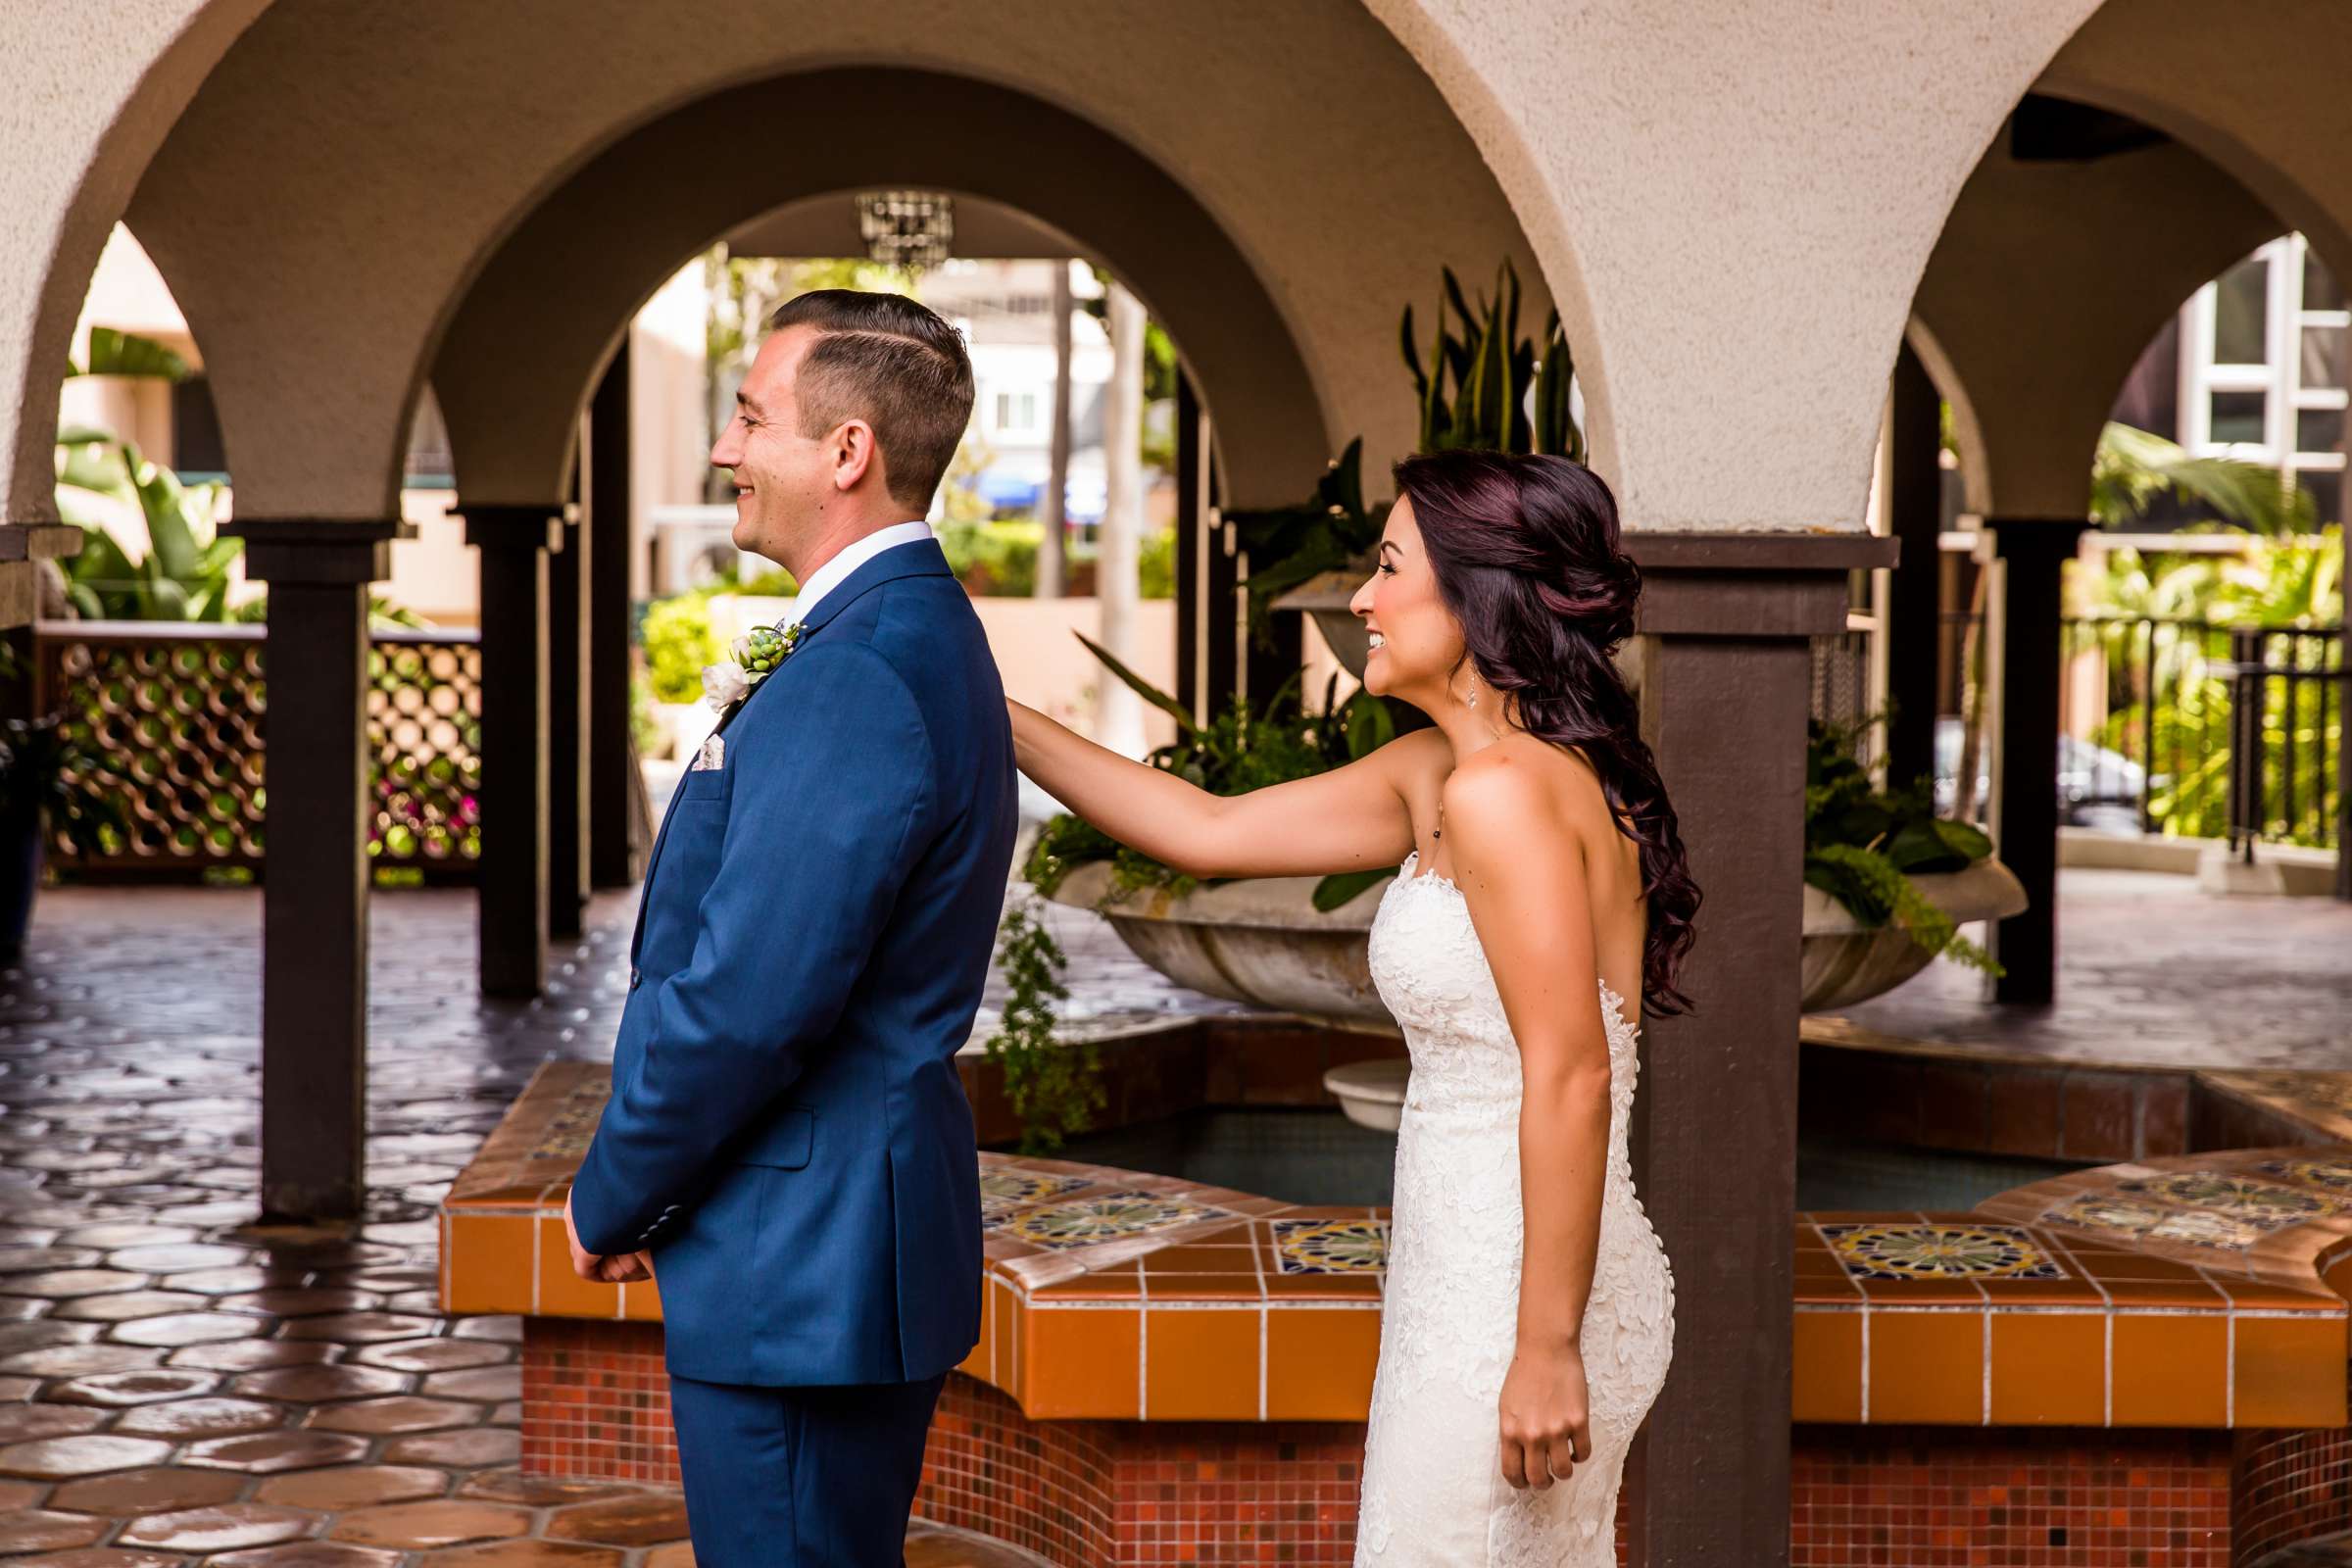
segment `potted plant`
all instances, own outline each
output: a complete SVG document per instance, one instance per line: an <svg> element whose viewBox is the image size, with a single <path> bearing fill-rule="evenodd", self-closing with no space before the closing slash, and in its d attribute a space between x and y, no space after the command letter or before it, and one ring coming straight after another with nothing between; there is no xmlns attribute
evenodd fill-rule
<svg viewBox="0 0 2352 1568"><path fill-rule="evenodd" d="M1891 790L1877 789L1856 754L1854 741L1876 718L1848 726L1809 721L1806 800L1805 903L1800 963L1804 1011L1842 1007L1893 988L1940 956L1997 975L2001 967L1981 948L1958 934L1959 922L2017 914L2028 905L2022 884L1993 857L1990 839L1971 823L1936 815L1930 779Z"/></svg>
<svg viewBox="0 0 2352 1568"><path fill-rule="evenodd" d="M21 954L45 861L45 847L52 834L64 837L79 854L100 854L124 831L120 805L102 783L114 770L70 733L61 713L32 719L9 718L0 722L0 961L12 961Z"/></svg>
<svg viewBox="0 0 2352 1568"><path fill-rule="evenodd" d="M1449 268L1441 272L1444 290L1426 368L1420 356L1410 304L1402 312L1399 335L1402 358L1414 383L1421 452L1465 449L1560 454L1582 462L1586 444L1571 415L1572 357L1555 310L1547 315L1540 344L1518 332L1521 284L1507 260L1498 271L1494 299L1481 293L1474 309ZM1368 649L1367 633L1348 607L1354 592L1369 574L1391 502L1362 501L1360 437L1330 465L1309 500L1292 507L1228 512L1251 566L1247 586L1252 627L1261 633L1268 611L1295 611L1309 614L1342 665L1360 681Z"/></svg>

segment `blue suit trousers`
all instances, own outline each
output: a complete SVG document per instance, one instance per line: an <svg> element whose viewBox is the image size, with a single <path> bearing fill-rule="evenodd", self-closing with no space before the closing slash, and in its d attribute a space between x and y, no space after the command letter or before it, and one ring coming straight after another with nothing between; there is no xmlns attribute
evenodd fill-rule
<svg viewBox="0 0 2352 1568"><path fill-rule="evenodd" d="M697 1568L903 1568L905 1533L921 1475L927 1433L945 1374L904 1383L832 1386L768 1387L708 1383L672 1374L670 1396Z"/></svg>

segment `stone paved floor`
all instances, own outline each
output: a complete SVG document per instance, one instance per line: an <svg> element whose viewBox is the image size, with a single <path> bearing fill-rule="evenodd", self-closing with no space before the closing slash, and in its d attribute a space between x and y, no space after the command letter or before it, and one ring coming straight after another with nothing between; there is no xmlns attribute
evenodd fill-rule
<svg viewBox="0 0 2352 1568"><path fill-rule="evenodd" d="M472 901L462 893L405 893L374 901L368 1220L352 1236L254 1232L259 895L248 891L68 889L45 894L24 963L0 979L0 1559L51 1568L149 1568L201 1562L230 1568L681 1568L690 1562L676 1494L624 1487L564 1488L519 1477L517 1319L447 1319L434 1304L435 1203L533 1069L551 1056L605 1056L619 1011L633 899L599 899L584 941L561 946L550 995L534 1004L484 1003L473 994ZM1197 1006L1133 962L1089 917L1054 911L1092 1012ZM912 1568L1008 1568L1036 1560L996 1544L920 1529L907 1548Z"/></svg>
<svg viewBox="0 0 2352 1568"><path fill-rule="evenodd" d="M1987 1004L1977 972L1940 960L1899 989L1845 1011L1854 1023L1880 1032L2046 1057L2181 1067L2352 1069L2352 906L2326 898L2230 898L2200 892L2188 876L2072 868L2060 877L2057 1001L2049 1007Z"/></svg>

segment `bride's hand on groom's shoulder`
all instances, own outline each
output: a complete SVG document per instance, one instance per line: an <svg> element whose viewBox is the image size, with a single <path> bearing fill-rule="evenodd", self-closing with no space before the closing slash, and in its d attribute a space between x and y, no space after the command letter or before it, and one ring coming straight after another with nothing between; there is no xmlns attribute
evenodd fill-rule
<svg viewBox="0 0 2352 1568"><path fill-rule="evenodd" d="M1570 1476L1575 1464L1590 1458L1592 1448L1590 1431L1589 1393L1581 1350L1573 1345L1542 1353L1522 1348L1511 1363L1498 1400L1500 1468L1505 1479L1513 1488L1543 1491Z"/></svg>

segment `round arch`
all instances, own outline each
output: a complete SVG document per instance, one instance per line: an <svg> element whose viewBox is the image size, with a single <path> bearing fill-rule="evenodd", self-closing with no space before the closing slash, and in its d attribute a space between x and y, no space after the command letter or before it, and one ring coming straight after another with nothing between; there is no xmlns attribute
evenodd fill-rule
<svg viewBox="0 0 2352 1568"><path fill-rule="evenodd" d="M1266 286L1214 218L1167 172L1103 129L1030 95L966 77L906 69L844 68L775 77L717 93L666 116L604 150L527 215L483 267L451 317L430 372L449 428L461 496L472 503L539 504L563 495L581 405L635 311L681 263L744 220L796 200L845 188L845 172L860 185L924 185L1004 204L1065 233L1115 271L1167 326L1215 419L1229 494L1245 504L1292 499L1335 448L1304 355ZM746 162L713 156L756 126L786 127L769 156ZM790 127L843 122L855 116L864 127L852 160L826 138L790 134Z"/></svg>

